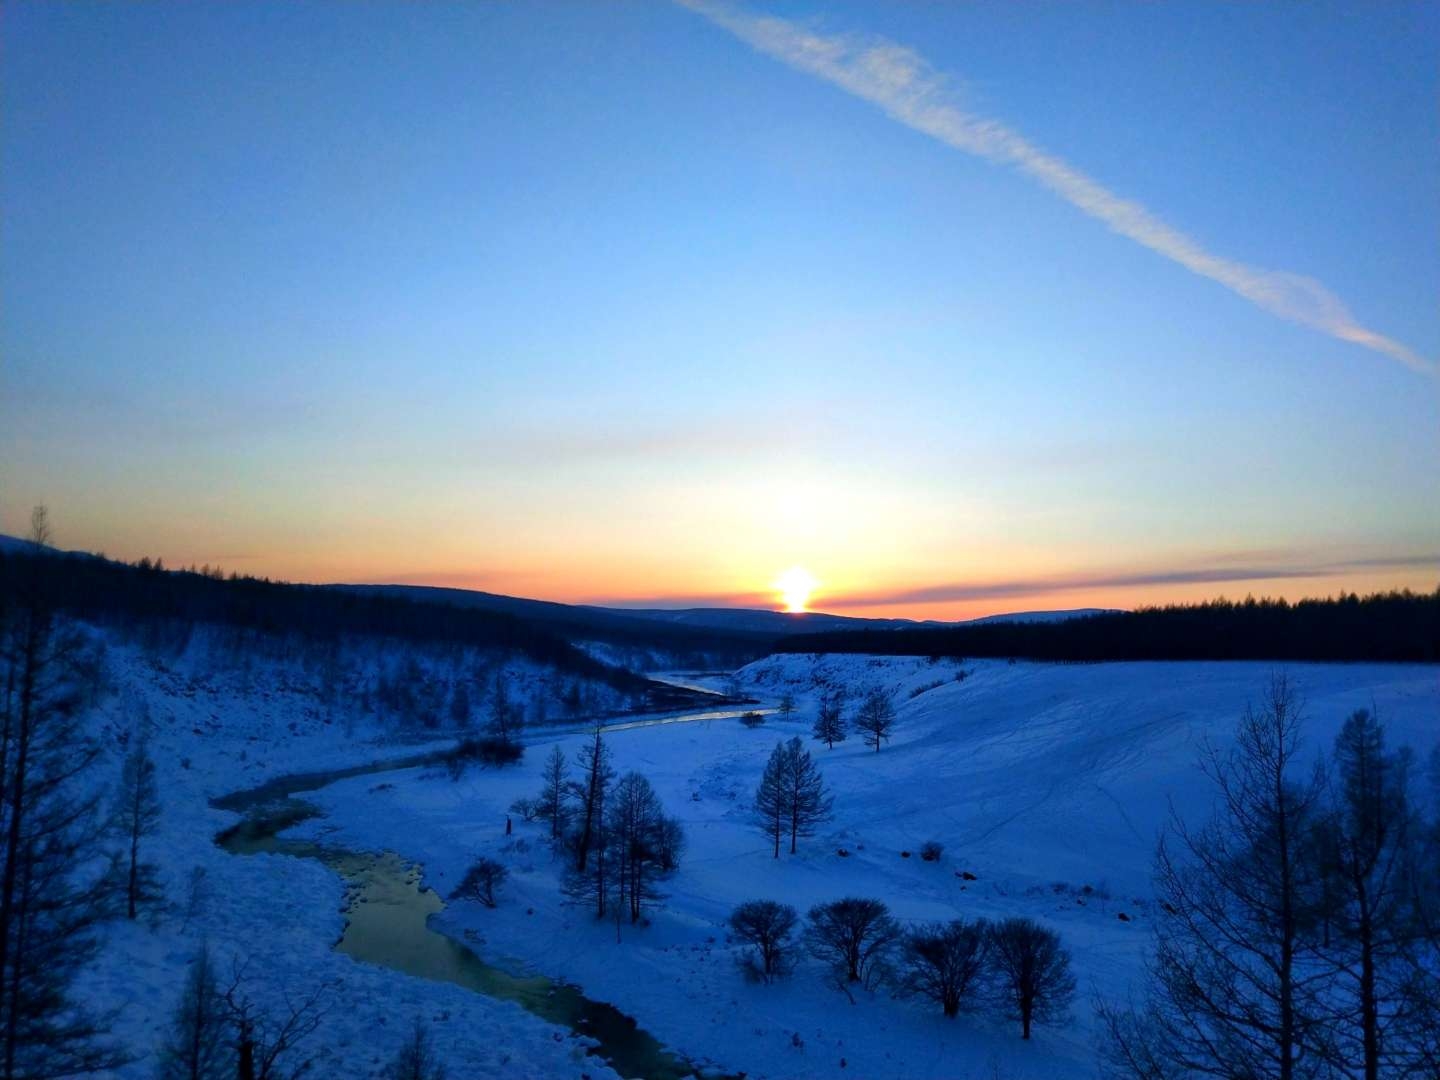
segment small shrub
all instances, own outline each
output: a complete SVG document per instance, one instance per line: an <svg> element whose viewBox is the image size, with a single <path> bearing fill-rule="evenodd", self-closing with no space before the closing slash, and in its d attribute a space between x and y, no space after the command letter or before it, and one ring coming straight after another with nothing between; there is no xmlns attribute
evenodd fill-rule
<svg viewBox="0 0 1440 1080"><path fill-rule="evenodd" d="M457 886L449 896L450 900L468 900L477 901L489 908L496 907L495 890L499 888L508 877L508 871L503 865L487 857L481 857L473 863Z"/></svg>
<svg viewBox="0 0 1440 1080"><path fill-rule="evenodd" d="M510 813L520 817L526 823L534 821L539 807L535 799L521 797L513 801L509 808Z"/></svg>
<svg viewBox="0 0 1440 1080"><path fill-rule="evenodd" d="M510 740L494 736L486 736L478 738L465 738L445 758L446 769L453 780L458 780L471 764L500 767L518 762L523 758L524 746Z"/></svg>
<svg viewBox="0 0 1440 1080"><path fill-rule="evenodd" d="M752 729L762 725L765 721L765 717L761 713L754 711L748 711L739 718L741 723L746 727Z"/></svg>
<svg viewBox="0 0 1440 1080"><path fill-rule="evenodd" d="M944 849L941 843L934 841L928 841L922 846L920 854L922 861L929 862L937 862L941 859Z"/></svg>

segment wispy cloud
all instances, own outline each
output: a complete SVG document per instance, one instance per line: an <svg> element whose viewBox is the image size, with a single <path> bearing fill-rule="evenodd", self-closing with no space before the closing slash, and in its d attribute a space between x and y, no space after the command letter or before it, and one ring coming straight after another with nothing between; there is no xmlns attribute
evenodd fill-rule
<svg viewBox="0 0 1440 1080"><path fill-rule="evenodd" d="M834 608L882 607L1025 597L1088 590L1195 584L1240 584L1256 581L1332 578L1359 571L1383 569L1413 569L1440 572L1440 552L1411 556L1379 557L1329 561L1243 564L1219 556L1207 565L1176 568L1109 572L1083 572L1008 580L942 584L893 593L827 599L826 603Z"/></svg>
<svg viewBox="0 0 1440 1080"><path fill-rule="evenodd" d="M1114 231L1204 277L1225 286L1271 314L1383 354L1422 374L1435 375L1439 368L1403 344L1361 325L1338 296L1312 277L1264 269L1216 255L1136 202L1118 195L1000 121L970 112L957 103L945 77L915 51L885 39L821 34L784 18L756 14L709 0L675 0L761 52L833 84L877 106L898 122L993 164L1013 167Z"/></svg>

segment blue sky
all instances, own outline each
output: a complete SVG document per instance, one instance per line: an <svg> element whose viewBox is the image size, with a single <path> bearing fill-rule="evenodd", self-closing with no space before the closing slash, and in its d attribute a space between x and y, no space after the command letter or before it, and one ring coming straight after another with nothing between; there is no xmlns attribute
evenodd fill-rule
<svg viewBox="0 0 1440 1080"><path fill-rule="evenodd" d="M32 502L47 501L65 545L314 580L416 580L575 600L760 602L785 566L807 565L820 581L819 606L948 616L1022 606L1131 603L1250 591L1292 595L1440 580L1440 380L1378 351L1287 320L1115 232L1018 170L956 149L674 4L17 4L3 11L0 284L0 528L18 532ZM1012 131L1227 260L1319 281L1363 325L1431 365L1440 357L1439 11L1432 5L1115 5L773 4L732 9L831 41L912 49L945 78L944 101Z"/></svg>

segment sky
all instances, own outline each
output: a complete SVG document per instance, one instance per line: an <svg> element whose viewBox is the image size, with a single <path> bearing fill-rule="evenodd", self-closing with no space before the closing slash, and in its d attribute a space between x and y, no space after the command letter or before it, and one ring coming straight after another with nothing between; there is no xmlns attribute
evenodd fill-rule
<svg viewBox="0 0 1440 1080"><path fill-rule="evenodd" d="M307 581L412 582L588 603L777 606L781 572L801 566L818 581L811 607L853 614L962 618L1002 611L1437 587L1440 561L1440 7L1430 3L1269 5L764 3L19 3L0 10L0 529L23 534L31 505L47 504L60 546Z"/></svg>

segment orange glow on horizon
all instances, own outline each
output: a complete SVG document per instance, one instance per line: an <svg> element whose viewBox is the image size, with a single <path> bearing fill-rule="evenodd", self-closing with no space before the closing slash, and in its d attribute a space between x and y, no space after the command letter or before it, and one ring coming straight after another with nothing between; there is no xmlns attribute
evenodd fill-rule
<svg viewBox="0 0 1440 1080"><path fill-rule="evenodd" d="M794 566L783 572L776 581L774 586L780 596L787 613L802 613L806 611L809 600L819 583L809 571L799 566Z"/></svg>

